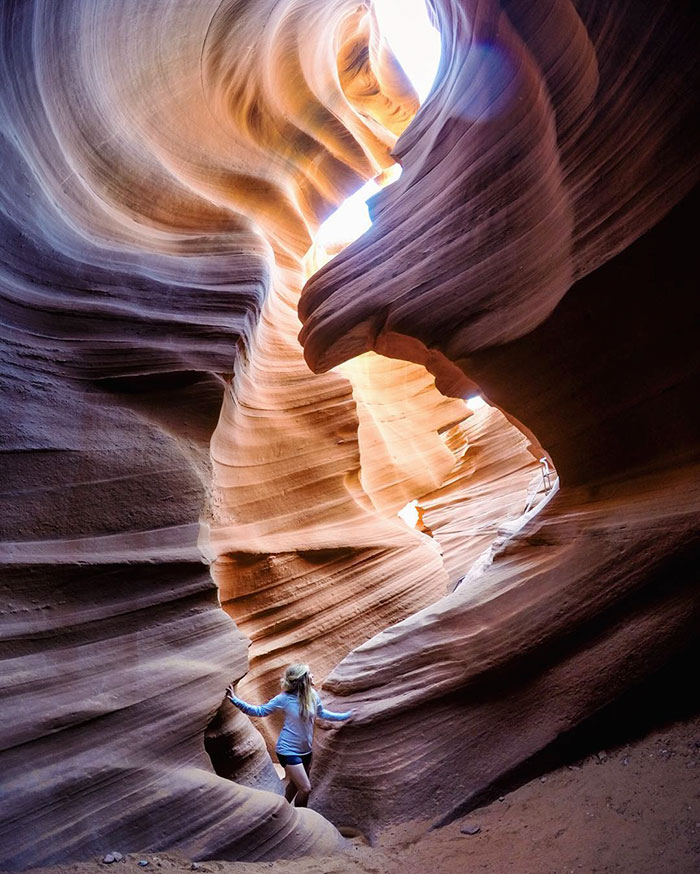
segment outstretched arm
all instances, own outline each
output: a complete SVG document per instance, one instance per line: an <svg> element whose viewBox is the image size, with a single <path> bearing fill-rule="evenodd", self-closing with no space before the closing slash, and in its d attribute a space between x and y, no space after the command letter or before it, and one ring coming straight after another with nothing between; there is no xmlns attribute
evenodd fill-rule
<svg viewBox="0 0 700 874"><path fill-rule="evenodd" d="M276 696L263 705L258 706L252 705L238 698L234 693L232 685L227 688L227 697L236 707L249 716L262 717L268 716L270 713L283 707L281 699L282 695Z"/></svg>
<svg viewBox="0 0 700 874"><path fill-rule="evenodd" d="M316 713L317 717L330 721L336 721L336 722L348 720L353 715L353 711L339 712L330 711L323 707L320 697L316 695L317 708Z"/></svg>

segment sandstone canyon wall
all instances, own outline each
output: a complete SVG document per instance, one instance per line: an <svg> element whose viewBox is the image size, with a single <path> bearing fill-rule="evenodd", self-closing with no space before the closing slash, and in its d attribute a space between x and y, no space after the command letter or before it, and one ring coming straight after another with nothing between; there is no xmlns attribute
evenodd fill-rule
<svg viewBox="0 0 700 874"><path fill-rule="evenodd" d="M514 536L503 538L456 592L355 649L334 671L326 685L362 714L351 730L323 743L323 809L372 833L378 821L407 816L416 805L444 819L468 808L491 783L636 681L697 634L698 437L690 399L697 396L697 260L692 242L698 195L667 211L698 182L697 96L685 87L698 70L694 51L680 34L697 33L697 16L679 7L555 3L437 4L442 31L465 35L447 47L440 82L395 150L405 169L400 181L376 197L373 228L312 278L300 300L306 360L319 371L369 349L426 364L446 393L465 393L474 384L537 437L554 459L563 487L542 512Z"/></svg>
<svg viewBox="0 0 700 874"><path fill-rule="evenodd" d="M15 869L103 852L180 847L197 857L254 859L335 850L343 839L320 814L286 806L261 737L245 717L220 704L226 683L244 677L240 692L257 699L273 691L280 666L301 656L313 662L338 706L357 710L356 722L319 738L317 809L335 822L374 833L389 820L415 815L448 816L499 777L642 677L697 631L697 596L690 565L697 538L696 435L692 428L694 253L687 241L698 203L688 195L698 177L696 15L689 4L435 1L444 51L435 88L421 109L365 6L348 2L153 0L35 0L2 5L2 277L2 677L0 858ZM374 198L372 229L304 284L314 231L345 195L392 164L392 155L404 165L401 178ZM562 488L535 518L519 524L543 445L561 474ZM432 536L407 527L395 514L414 499ZM495 406L472 415L462 402L477 386Z"/></svg>

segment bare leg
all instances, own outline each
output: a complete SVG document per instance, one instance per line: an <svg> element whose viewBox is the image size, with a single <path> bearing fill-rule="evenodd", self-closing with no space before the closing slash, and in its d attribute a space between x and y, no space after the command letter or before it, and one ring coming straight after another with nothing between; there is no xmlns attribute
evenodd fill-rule
<svg viewBox="0 0 700 874"><path fill-rule="evenodd" d="M291 803L293 799L296 807L306 807L311 787L308 775L304 765L300 764L289 764L285 766L285 772L288 779L289 783L285 792L285 798Z"/></svg>
<svg viewBox="0 0 700 874"><path fill-rule="evenodd" d="M291 804L298 791L295 783L289 777L285 789L285 799ZM285 770L286 773L286 767Z"/></svg>

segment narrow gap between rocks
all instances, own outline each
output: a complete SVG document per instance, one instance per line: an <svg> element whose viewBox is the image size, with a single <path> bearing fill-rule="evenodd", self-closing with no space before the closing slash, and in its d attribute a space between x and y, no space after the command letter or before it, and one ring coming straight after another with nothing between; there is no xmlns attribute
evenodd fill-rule
<svg viewBox="0 0 700 874"><path fill-rule="evenodd" d="M477 390L461 398L443 396L436 387L434 377L421 365L368 352L334 369L350 383L358 421L359 487L368 508L402 531L407 540L430 542L432 553L439 553L444 580L429 600L380 626L368 624L364 640L462 585L474 584L500 550L555 494L558 482L550 459L534 451L527 437ZM439 64L439 35L429 21L424 0L412 0L408 10L405 0L375 0L374 9L384 37L409 77L422 104L429 92ZM401 177L401 166L395 163L353 193L320 227L304 261L306 280L372 226L367 200ZM248 625L239 605L227 611L254 643L249 670L238 694L258 704L276 692L272 678L280 675L282 662L297 661L286 650L292 650L315 665L313 653L306 655L307 633L303 626L316 611L300 618L297 606L285 632L285 652L278 653L277 664L259 667L270 656L269 645L255 645L255 638L264 639L265 608L242 605L252 614L258 608L258 619ZM264 740L239 743L225 708L208 727L206 747L217 773L260 788L271 788L269 780L247 767L265 744L270 752L280 727L273 718L252 721ZM294 553L228 552L240 588L252 592L248 600L253 602L256 574L280 580L293 564L303 580L310 580L329 558L329 549L297 549ZM354 550L349 546L330 557L337 562L353 562ZM349 639L342 654L336 653L336 663L363 640ZM421 20L419 28L405 26ZM331 672L316 668L317 676Z"/></svg>

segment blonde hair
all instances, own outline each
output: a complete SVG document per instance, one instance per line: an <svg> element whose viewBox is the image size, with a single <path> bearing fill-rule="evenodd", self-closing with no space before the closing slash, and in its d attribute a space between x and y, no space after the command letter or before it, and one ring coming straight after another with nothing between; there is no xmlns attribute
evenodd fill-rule
<svg viewBox="0 0 700 874"><path fill-rule="evenodd" d="M314 711L314 699L310 676L310 670L308 664L298 663L288 666L281 681L281 686L283 690L297 696L299 700L299 711L302 718L306 719L310 718Z"/></svg>

